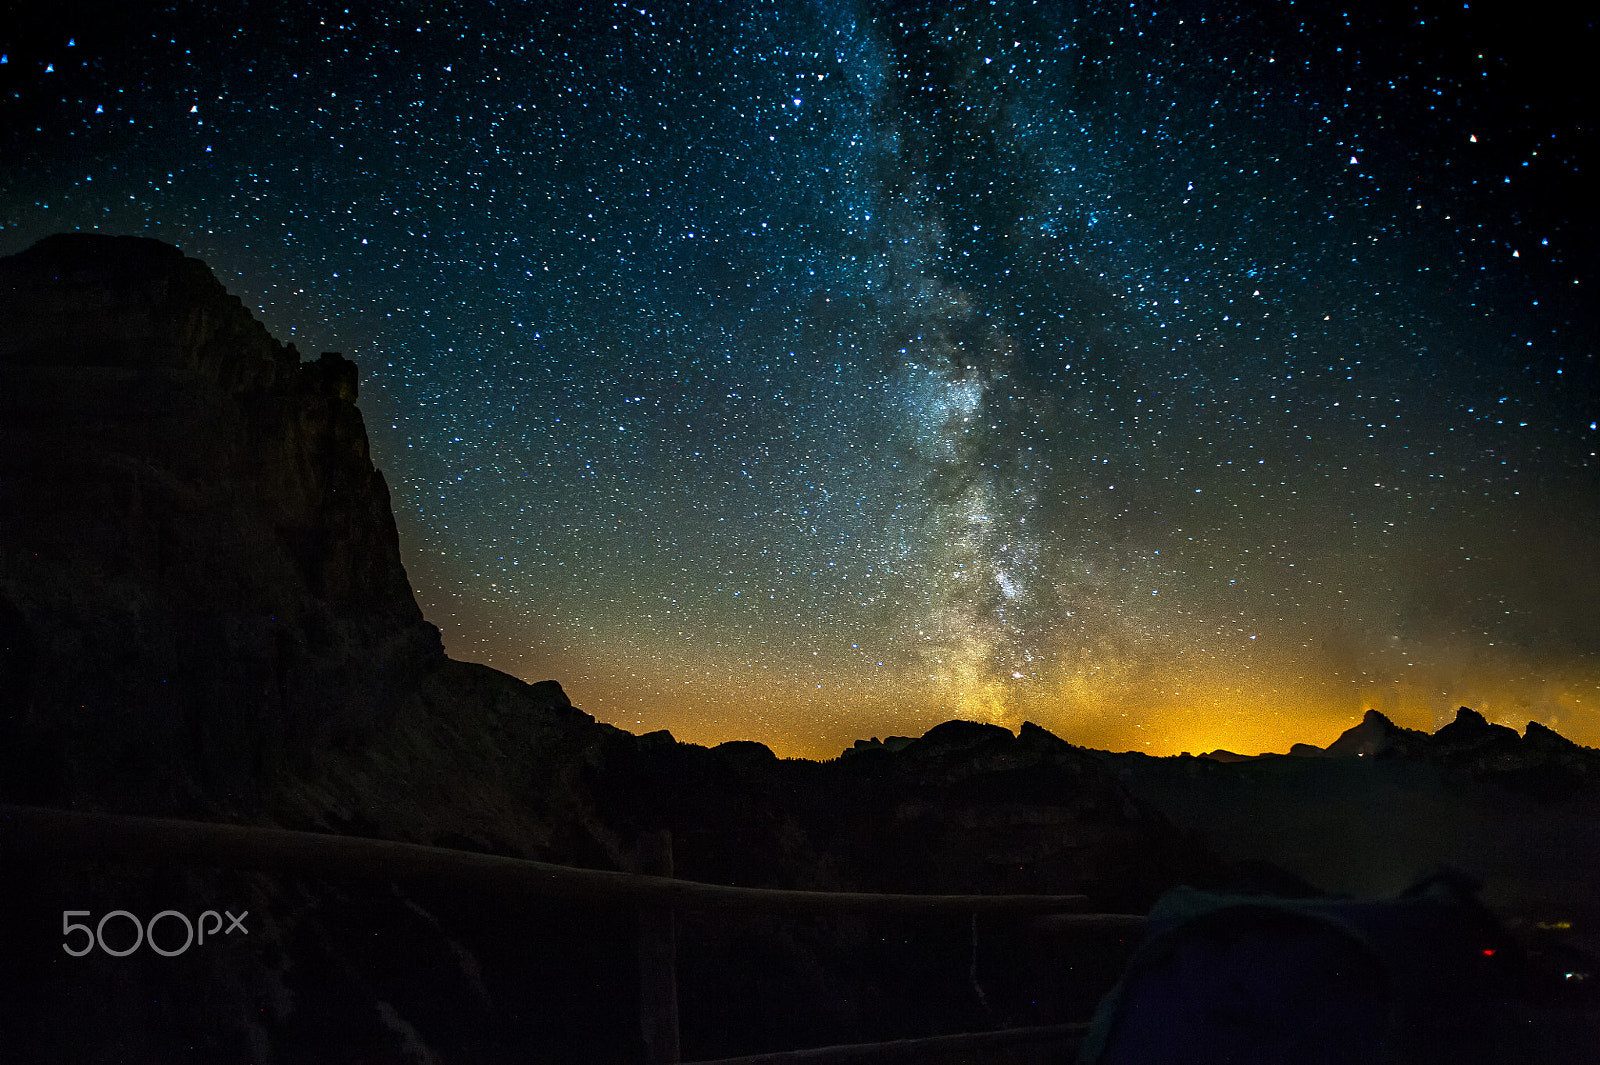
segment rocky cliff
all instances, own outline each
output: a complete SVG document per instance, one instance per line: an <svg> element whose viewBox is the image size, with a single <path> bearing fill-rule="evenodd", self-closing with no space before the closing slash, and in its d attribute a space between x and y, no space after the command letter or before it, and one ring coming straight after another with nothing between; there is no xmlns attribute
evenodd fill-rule
<svg viewBox="0 0 1600 1065"><path fill-rule="evenodd" d="M436 630L421 617L401 565L386 483L369 459L353 364L331 353L311 363L273 339L198 261L151 240L65 234L0 262L0 760L0 787L8 798L55 802L97 799L134 809L241 808L260 803L263 786L326 745L357 746L394 713L401 694L444 657Z"/></svg>

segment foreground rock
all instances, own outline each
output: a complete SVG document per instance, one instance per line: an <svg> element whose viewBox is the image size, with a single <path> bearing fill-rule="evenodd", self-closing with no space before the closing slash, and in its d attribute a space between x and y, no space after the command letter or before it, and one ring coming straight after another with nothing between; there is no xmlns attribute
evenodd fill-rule
<svg viewBox="0 0 1600 1065"><path fill-rule="evenodd" d="M150 811L256 808L278 775L302 770L313 751L360 746L391 720L404 694L444 658L437 631L422 618L401 565L386 483L369 459L353 364L331 354L309 364L272 338L199 262L152 240L62 235L0 263L0 691L0 778L9 797L51 802L100 801Z"/></svg>

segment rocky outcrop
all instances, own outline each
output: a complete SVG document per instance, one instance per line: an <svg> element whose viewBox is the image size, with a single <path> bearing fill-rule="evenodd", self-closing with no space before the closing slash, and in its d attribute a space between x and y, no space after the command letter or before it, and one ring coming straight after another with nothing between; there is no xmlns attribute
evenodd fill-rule
<svg viewBox="0 0 1600 1065"><path fill-rule="evenodd" d="M1369 710L1360 724L1346 731L1325 750L1298 743L1290 750L1292 755L1308 757L1399 759L1436 765L1452 774L1493 783L1546 800L1559 801L1592 786L1600 777L1600 754L1577 745L1537 722L1529 722L1524 736L1511 728L1491 723L1475 709L1460 707L1454 720L1431 734L1398 727L1377 711Z"/></svg>
<svg viewBox="0 0 1600 1065"><path fill-rule="evenodd" d="M63 234L0 262L0 710L0 795L17 801L98 801L135 810L245 809L259 804L269 784L327 747L352 749L375 735L419 678L444 660L437 632L420 614L401 564L387 486L370 461L352 364L333 353L309 363L271 336L201 263L155 240Z"/></svg>
<svg viewBox="0 0 1600 1065"><path fill-rule="evenodd" d="M1429 734L1399 727L1378 711L1367 710L1361 723L1347 730L1326 749L1325 753L1332 757L1365 757L1421 755L1429 746Z"/></svg>
<svg viewBox="0 0 1600 1065"><path fill-rule="evenodd" d="M1557 760L1578 759L1595 752L1577 745L1548 727L1536 721L1528 721L1523 738L1523 747L1540 756Z"/></svg>
<svg viewBox="0 0 1600 1065"><path fill-rule="evenodd" d="M1459 707L1455 720L1435 731L1427 746L1426 757L1443 764L1469 769L1480 773L1515 768L1526 761L1525 752L1521 751L1521 738L1515 730L1505 726L1490 723L1482 714L1468 707Z"/></svg>
<svg viewBox="0 0 1600 1065"><path fill-rule="evenodd" d="M890 736L885 738L858 739L854 741L853 746L842 751L842 756L849 756L867 750L887 750L891 752L896 752L901 750L915 742L916 737Z"/></svg>

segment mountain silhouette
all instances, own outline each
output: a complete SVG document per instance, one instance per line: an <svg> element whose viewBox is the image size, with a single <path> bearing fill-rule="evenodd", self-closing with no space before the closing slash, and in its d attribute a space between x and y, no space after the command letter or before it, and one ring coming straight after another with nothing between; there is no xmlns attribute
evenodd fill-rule
<svg viewBox="0 0 1600 1065"><path fill-rule="evenodd" d="M1039 727L948 721L919 736L861 740L830 762L787 760L749 739L705 749L660 732L637 737L574 708L556 680L533 683L447 656L408 585L384 475L373 465L360 409L358 367L334 352L310 361L269 334L199 261L155 240L68 233L0 261L0 802L168 816L359 835L613 870L638 870L645 839L667 829L677 877L744 886L922 893L1085 894L1094 910L1141 913L1175 884L1302 898L1329 888L1381 894L1434 859L1473 865L1496 901L1553 927L1599 894L1595 754L1532 722L1523 737L1467 708L1430 737L1372 712L1324 749L1298 743L1288 755L1156 759L1079 749ZM400 1060L497 1061L530 1055L558 1060L638 1060L635 918L614 908L542 899L487 900L464 888L336 881L280 873L63 863L11 849L0 834L0 901L7 919L0 1015L8 1049L30 1060ZM1134 945L1122 932L1063 941L1006 923L803 920L680 913L684 1037L700 1056L1085 1019ZM63 912L191 913L232 907L255 915L249 945L175 960L95 955L62 965Z"/></svg>

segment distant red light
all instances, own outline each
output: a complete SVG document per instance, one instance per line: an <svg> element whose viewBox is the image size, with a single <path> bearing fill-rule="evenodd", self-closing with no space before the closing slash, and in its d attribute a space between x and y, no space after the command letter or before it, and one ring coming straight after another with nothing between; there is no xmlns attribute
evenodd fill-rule
<svg viewBox="0 0 1600 1065"><path fill-rule="evenodd" d="M1496 949L1483 949L1481 952L1485 957L1492 956L1496 953Z"/></svg>

